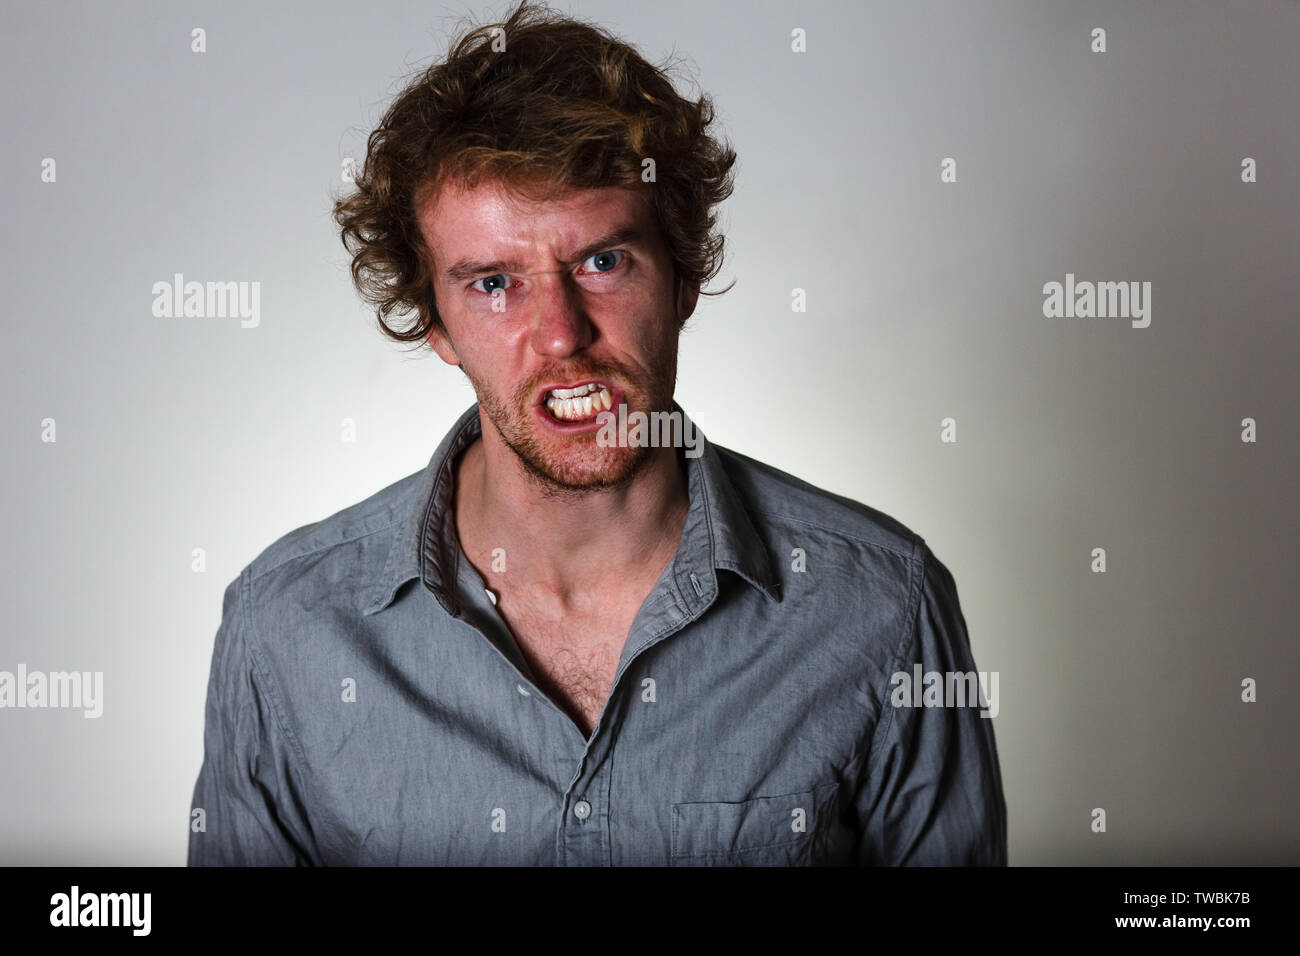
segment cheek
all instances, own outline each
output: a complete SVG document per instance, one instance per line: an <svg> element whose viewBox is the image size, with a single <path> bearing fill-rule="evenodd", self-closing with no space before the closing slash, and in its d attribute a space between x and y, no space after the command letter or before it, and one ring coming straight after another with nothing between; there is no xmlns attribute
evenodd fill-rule
<svg viewBox="0 0 1300 956"><path fill-rule="evenodd" d="M480 381L486 384L498 383L496 387L499 392L502 387L497 381L507 375L511 356L518 355L527 339L527 329L500 325L493 328L486 325L467 327L461 339L456 340L462 344L458 353Z"/></svg>
<svg viewBox="0 0 1300 956"><path fill-rule="evenodd" d="M660 354L674 346L678 332L676 308L671 296L671 288L663 289L649 283L628 290L627 295L619 295L606 311L607 327L618 330L617 334L620 339L642 353Z"/></svg>

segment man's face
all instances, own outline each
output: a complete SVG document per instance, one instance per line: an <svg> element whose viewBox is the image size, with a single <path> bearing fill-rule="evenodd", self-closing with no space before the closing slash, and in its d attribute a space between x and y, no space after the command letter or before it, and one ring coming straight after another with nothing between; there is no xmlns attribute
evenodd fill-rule
<svg viewBox="0 0 1300 956"><path fill-rule="evenodd" d="M693 310L698 292L690 289L675 297L673 263L645 194L618 188L571 190L543 203L526 201L489 182L469 190L447 183L419 212L420 226L433 257L436 305L445 328L432 330L428 341L446 362L460 365L476 391L486 436L492 427L532 475L549 487L577 490L617 486L629 480L644 463L651 449L599 446L597 416L607 396L613 413L625 402L628 412L672 411L679 330ZM556 396L555 389L586 391L584 395Z"/></svg>

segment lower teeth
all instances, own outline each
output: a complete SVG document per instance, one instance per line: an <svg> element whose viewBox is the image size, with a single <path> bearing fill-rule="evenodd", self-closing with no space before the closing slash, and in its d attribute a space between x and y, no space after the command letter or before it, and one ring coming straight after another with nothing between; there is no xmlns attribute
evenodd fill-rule
<svg viewBox="0 0 1300 956"><path fill-rule="evenodd" d="M588 393L581 399L573 399L567 400L552 398L547 401L546 406L552 417L559 421L568 422L579 422L593 419L612 402L608 389L603 389L599 392ZM591 402L591 408L589 412L585 409L588 398ZM572 409L572 413L566 414L567 409Z"/></svg>

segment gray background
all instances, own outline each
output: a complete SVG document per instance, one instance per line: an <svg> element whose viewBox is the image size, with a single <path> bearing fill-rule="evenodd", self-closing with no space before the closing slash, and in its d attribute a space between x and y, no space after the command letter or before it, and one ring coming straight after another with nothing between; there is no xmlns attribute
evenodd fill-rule
<svg viewBox="0 0 1300 956"><path fill-rule="evenodd" d="M678 400L711 439L891 514L925 537L955 576L979 668L1000 672L999 742L1013 864L1300 863L1297 773L1296 407L1300 9L1294 2L1034 3L579 2L556 5L607 25L657 62L674 50L716 105L741 159L735 196L724 205L730 293L702 303L683 338ZM0 56L5 96L4 200L3 549L0 669L104 671L104 716L88 721L77 711L0 710L0 863L183 864L191 790L202 758L203 697L224 586L267 544L420 468L473 394L457 371L383 341L351 287L329 209L344 157L364 157L364 138L408 72L439 56L459 18L504 7L414 3L6 3ZM198 280L261 281L261 326L244 330L237 319L154 318L151 285L177 272ZM1070 272L1081 279L1152 281L1152 322L1044 318L1042 286ZM958 443L939 442L940 420L957 419ZM942 158L958 160L958 182L939 183ZM1107 29L1108 53L1090 53L1090 30ZM1258 420L1258 444L1241 443L1240 420ZM808 30L808 53L789 52L794 26ZM1091 808L1107 809L1108 833L1090 832ZM1259 680L1259 702L1239 701L1245 676ZM792 288L808 289L808 312L791 314ZM1239 181L1244 156L1258 160L1258 183ZM58 183L40 182L42 158L57 159ZM42 418L57 419L58 443L40 442ZM1108 573L1090 572L1092 548L1107 549ZM207 29L207 53L189 52L194 26ZM340 419L356 419L356 443L340 441ZM207 572L190 570L194 547L206 549Z"/></svg>

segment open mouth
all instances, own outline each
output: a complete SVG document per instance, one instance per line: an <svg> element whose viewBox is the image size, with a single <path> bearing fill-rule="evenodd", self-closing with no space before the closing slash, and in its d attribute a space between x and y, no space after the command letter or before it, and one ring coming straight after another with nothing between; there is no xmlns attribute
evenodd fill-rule
<svg viewBox="0 0 1300 956"><path fill-rule="evenodd" d="M590 381L571 387L553 388L546 393L542 404L554 420L566 422L580 422L594 419L602 411L610 410L613 405L612 386L596 381Z"/></svg>

